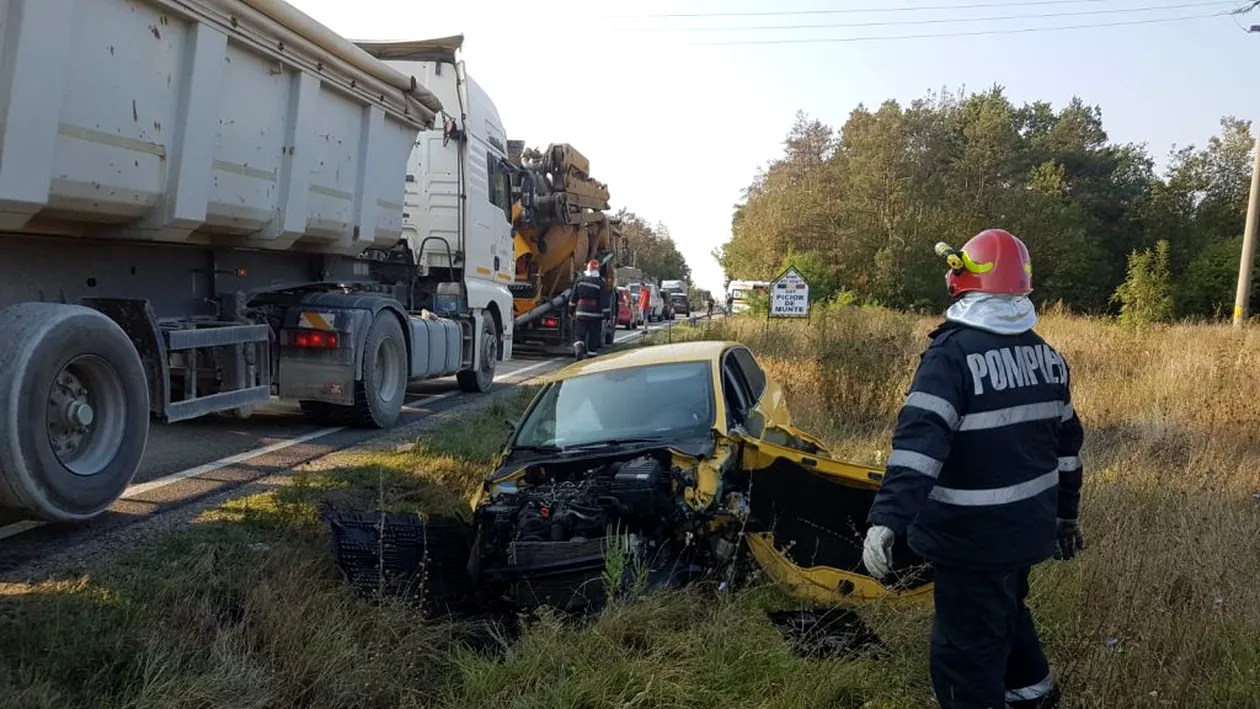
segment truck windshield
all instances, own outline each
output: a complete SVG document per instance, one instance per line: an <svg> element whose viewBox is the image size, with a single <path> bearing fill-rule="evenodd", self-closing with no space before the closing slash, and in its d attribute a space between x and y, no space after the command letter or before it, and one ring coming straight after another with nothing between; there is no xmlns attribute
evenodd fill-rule
<svg viewBox="0 0 1260 709"><path fill-rule="evenodd" d="M630 439L669 441L704 435L712 428L715 414L710 363L702 361L651 365L587 374L547 385L537 404L520 424L514 448L559 448Z"/></svg>

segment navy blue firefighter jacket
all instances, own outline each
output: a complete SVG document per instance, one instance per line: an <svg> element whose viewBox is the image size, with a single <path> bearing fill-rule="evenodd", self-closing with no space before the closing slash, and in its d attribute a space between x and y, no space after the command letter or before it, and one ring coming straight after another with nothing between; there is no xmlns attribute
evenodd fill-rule
<svg viewBox="0 0 1260 709"><path fill-rule="evenodd" d="M598 275L589 276L584 273L574 280L571 298L575 306L576 316L580 318L598 319L604 317L604 312L608 306L606 288L606 283L602 277Z"/></svg>
<svg viewBox="0 0 1260 709"><path fill-rule="evenodd" d="M908 396L899 414L885 475L869 515L869 523L888 527L922 558L944 565L987 570L1009 570L1033 565L1050 557L1055 550L1055 518L1076 519L1082 481L1080 453L1084 431L1071 403L1067 361L1032 330L1012 335L998 334L948 321L931 333L932 342L923 353Z"/></svg>

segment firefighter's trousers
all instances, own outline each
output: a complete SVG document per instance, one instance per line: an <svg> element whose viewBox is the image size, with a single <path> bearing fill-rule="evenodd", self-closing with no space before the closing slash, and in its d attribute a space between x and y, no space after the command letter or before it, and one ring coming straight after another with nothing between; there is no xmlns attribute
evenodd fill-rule
<svg viewBox="0 0 1260 709"><path fill-rule="evenodd" d="M1031 614L1024 602L1028 592L1028 568L1006 571L981 571L937 565L935 580L935 615L931 638L930 673L937 700L943 709L1002 709L1008 706L1020 709L1049 709L1057 703L1058 690L1053 681L1034 626Z"/></svg>
<svg viewBox="0 0 1260 709"><path fill-rule="evenodd" d="M602 329L603 317L598 315L585 317L580 314L574 320L575 331L578 341L583 343L588 354L593 356L602 349Z"/></svg>

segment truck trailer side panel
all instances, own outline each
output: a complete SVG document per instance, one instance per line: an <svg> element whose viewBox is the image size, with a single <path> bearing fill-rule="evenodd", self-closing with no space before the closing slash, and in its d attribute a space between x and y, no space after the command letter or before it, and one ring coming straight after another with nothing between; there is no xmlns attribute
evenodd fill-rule
<svg viewBox="0 0 1260 709"><path fill-rule="evenodd" d="M239 1L168 2L161 0L0 0L0 231L355 255L368 245L391 246L401 236L405 163L417 134L434 116L411 94L385 84Z"/></svg>

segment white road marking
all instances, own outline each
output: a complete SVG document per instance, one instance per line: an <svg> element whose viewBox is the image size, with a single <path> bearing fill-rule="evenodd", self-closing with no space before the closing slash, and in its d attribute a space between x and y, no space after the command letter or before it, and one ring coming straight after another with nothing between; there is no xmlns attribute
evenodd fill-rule
<svg viewBox="0 0 1260 709"><path fill-rule="evenodd" d="M455 391L451 391L440 394L428 396L409 402L402 407L402 412L413 413L429 413L426 409L415 408L412 404L426 404L455 396L463 392ZM556 359L550 359L494 377L496 382L503 380L507 378L535 370L547 365L555 363Z"/></svg>
<svg viewBox="0 0 1260 709"><path fill-rule="evenodd" d="M0 539L12 537L43 525L45 523L34 521L22 521L0 528Z"/></svg>
<svg viewBox="0 0 1260 709"><path fill-rule="evenodd" d="M188 479L334 434L347 428L342 426L324 428L312 432L233 455L167 475L150 481L129 486L119 499L124 500ZM36 521L21 521L0 527L0 540L12 537L42 526L47 523ZM495 377L496 382L542 368L566 358L560 357L539 362ZM455 396L461 392L451 391L411 401L402 407L403 412L416 413L429 413L425 410L413 408L410 404L433 402ZM632 332L615 339L618 344L648 333L646 329Z"/></svg>
<svg viewBox="0 0 1260 709"><path fill-rule="evenodd" d="M315 431L227 457L170 474L150 481L129 486L120 498L126 500L156 489L193 477L211 472L261 456L279 451L339 432L347 427L339 426L319 429Z"/></svg>

